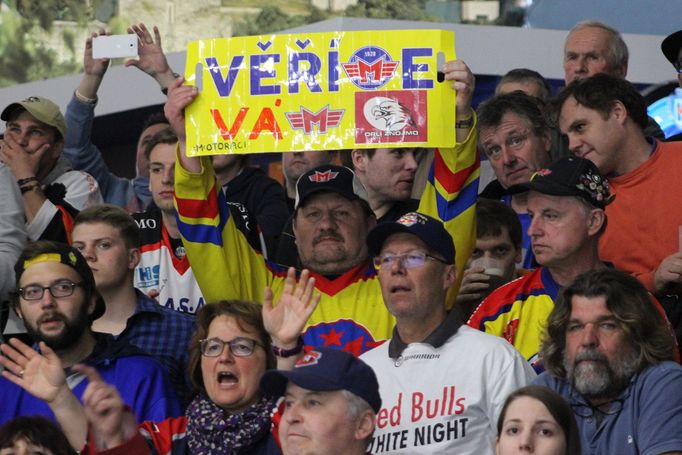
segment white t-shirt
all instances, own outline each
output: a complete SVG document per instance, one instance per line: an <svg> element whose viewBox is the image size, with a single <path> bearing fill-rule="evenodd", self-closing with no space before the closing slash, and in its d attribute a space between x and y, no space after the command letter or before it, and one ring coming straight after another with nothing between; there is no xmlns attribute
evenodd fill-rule
<svg viewBox="0 0 682 455"><path fill-rule="evenodd" d="M527 384L536 376L532 368L512 346L503 339L486 334L466 326L460 326L455 334L438 348L426 343L412 343L406 347L398 359L390 359L388 342L362 355L361 359L373 368L378 378L383 406L377 416L377 426L369 451L374 454L386 453L403 454L492 454L498 415L507 396L513 391Z"/></svg>

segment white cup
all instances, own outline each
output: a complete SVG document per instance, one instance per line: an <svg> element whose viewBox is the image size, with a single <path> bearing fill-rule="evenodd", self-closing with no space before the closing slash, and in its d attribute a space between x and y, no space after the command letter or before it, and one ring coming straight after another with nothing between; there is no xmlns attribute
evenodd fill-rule
<svg viewBox="0 0 682 455"><path fill-rule="evenodd" d="M507 282L504 278L504 269L502 261L490 257L484 256L471 261L470 267L477 267L484 268L484 273L489 276L488 288L484 293L485 296Z"/></svg>
<svg viewBox="0 0 682 455"><path fill-rule="evenodd" d="M480 267L485 269L484 273L488 275L502 277L504 276L504 270L503 266L502 261L491 257L484 256L476 259L471 262L470 267Z"/></svg>

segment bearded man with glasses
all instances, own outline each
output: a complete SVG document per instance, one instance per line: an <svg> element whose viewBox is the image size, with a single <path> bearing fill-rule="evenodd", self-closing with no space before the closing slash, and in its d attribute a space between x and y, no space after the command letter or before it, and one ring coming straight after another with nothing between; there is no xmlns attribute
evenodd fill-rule
<svg viewBox="0 0 682 455"><path fill-rule="evenodd" d="M446 303L447 289L456 282L455 250L452 238L440 221L418 212L410 212L394 222L380 224L369 233L367 243L376 267L385 305L396 321L392 339L360 357L375 370L379 382L382 406L377 415L377 428L368 452L375 453L463 453L492 454L495 435L495 423L507 395L536 377L531 367L512 346L500 339L480 332L462 324L462 317L457 307L449 312Z"/></svg>
<svg viewBox="0 0 682 455"><path fill-rule="evenodd" d="M64 244L46 241L27 244L15 266L17 290L12 296L13 307L42 354L55 353L64 367L68 385L75 396L80 400L88 382L85 376L71 369L74 364L83 363L95 367L103 378L117 387L123 400L133 411L138 419L162 419L182 414L182 409L161 365L138 349L124 342L114 340L111 335L93 332L91 324L105 313L105 303L97 290L92 272L85 259L76 249ZM47 403L29 394L8 379L13 374L5 370L0 379L0 425L18 416L37 415L55 418ZM11 362L31 352L31 348L15 338L0 347L1 351ZM18 376L28 379L35 377L34 371L19 370Z"/></svg>

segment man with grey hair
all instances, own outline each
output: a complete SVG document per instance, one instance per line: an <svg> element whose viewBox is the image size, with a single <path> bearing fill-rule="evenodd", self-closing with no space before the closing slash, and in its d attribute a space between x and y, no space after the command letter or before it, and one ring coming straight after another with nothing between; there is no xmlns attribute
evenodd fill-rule
<svg viewBox="0 0 682 455"><path fill-rule="evenodd" d="M579 22L570 30L565 42L563 63L566 86L575 80L588 78L596 74L603 73L621 79L625 79L628 67L629 51L619 31L602 22L590 20ZM648 123L644 134L664 141L665 137L660 127L653 118L649 117Z"/></svg>
<svg viewBox="0 0 682 455"><path fill-rule="evenodd" d="M650 295L636 279L622 272L610 269L590 271L578 277L573 284L564 289L547 323L547 333L543 345L543 354L546 371L536 379L535 383L557 391L570 403L578 424L583 450L590 453L611 454L682 454L682 438L679 433L682 426L682 367L673 361L674 345L669 335L664 319L654 306Z"/></svg>
<svg viewBox="0 0 682 455"><path fill-rule="evenodd" d="M606 24L598 21L584 21L578 23L570 30L565 42L563 64L566 84L570 84L573 80L586 78L598 73L604 73L624 79L627 73L629 54L627 46L619 32Z"/></svg>
<svg viewBox="0 0 682 455"><path fill-rule="evenodd" d="M535 377L531 367L512 346L499 338L487 335L462 324L462 317L457 307L449 312L446 303L446 293L456 280L455 249L452 238L440 221L416 211L404 215L396 221L379 224L368 235L367 244L377 270L384 304L397 321L391 339L360 357L376 371L383 405L377 416L377 429L369 451L373 453L400 453L441 454L445 453L492 454L495 425L506 396Z"/></svg>

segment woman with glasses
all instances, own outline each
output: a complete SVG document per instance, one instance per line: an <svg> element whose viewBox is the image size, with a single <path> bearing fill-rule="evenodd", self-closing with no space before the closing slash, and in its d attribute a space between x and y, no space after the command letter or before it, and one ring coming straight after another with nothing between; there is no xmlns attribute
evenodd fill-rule
<svg viewBox="0 0 682 455"><path fill-rule="evenodd" d="M496 455L511 455L524 454L547 455L581 455L581 448L577 425L571 408L561 396L550 389L542 386L530 385L519 389L509 395L503 406L497 425L498 435L496 445Z"/></svg>
<svg viewBox="0 0 682 455"><path fill-rule="evenodd" d="M295 271L292 267L288 272L285 289L276 307L272 303L272 293L267 289L263 305L240 301L222 301L206 305L197 313L197 329L190 342L189 375L197 393L182 418L171 418L159 423L145 422L137 426L133 415L127 410L114 387L102 381L94 369L86 366L76 367L91 380L83 396L83 408L69 401L68 409L52 408L70 441L86 439L86 417L90 427L89 443L82 453L95 453L106 449L107 453L162 454L281 454L271 432L273 415L279 398L261 394L259 386L261 377L267 369L277 367L283 369L293 368L294 354L301 351L300 332L319 300L319 295L313 297L314 281L305 269L296 283ZM45 372L25 387L37 396L61 396L49 387L64 390L65 382L55 386L46 385L44 379L58 377L62 365L54 365L54 357L49 350L44 355L27 353L27 359L15 359L13 365L6 365L10 371L29 371L28 362L32 362L31 369Z"/></svg>

